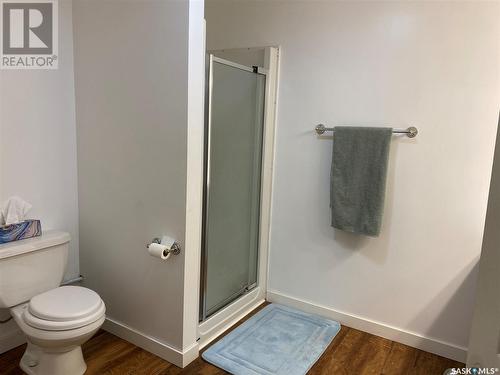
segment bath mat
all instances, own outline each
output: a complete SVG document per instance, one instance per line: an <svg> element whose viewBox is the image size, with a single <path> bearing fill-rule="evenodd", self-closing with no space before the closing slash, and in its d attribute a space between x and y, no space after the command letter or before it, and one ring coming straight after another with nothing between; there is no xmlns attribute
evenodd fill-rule
<svg viewBox="0 0 500 375"><path fill-rule="evenodd" d="M311 368L328 346L340 329L340 323L277 304L270 304L209 348L201 355L205 360L235 375L304 375Z"/></svg>

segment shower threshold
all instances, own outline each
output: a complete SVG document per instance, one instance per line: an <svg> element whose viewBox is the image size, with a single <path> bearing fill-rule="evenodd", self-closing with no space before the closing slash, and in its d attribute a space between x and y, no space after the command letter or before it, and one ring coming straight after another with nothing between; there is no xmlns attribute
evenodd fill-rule
<svg viewBox="0 0 500 375"><path fill-rule="evenodd" d="M251 291L257 286L257 282L252 284L244 287L243 288L224 300L219 303L207 311L207 315L205 319L203 319L205 320L209 318L221 310L234 301L250 292ZM200 320L201 323L203 320Z"/></svg>

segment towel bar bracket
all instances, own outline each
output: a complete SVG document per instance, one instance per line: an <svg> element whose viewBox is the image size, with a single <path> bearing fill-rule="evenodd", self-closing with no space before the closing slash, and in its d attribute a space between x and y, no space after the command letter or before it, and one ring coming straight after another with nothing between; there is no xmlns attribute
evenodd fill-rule
<svg viewBox="0 0 500 375"><path fill-rule="evenodd" d="M416 137L418 133L418 129L415 127L409 127L407 130L407 136L410 138L414 138Z"/></svg>

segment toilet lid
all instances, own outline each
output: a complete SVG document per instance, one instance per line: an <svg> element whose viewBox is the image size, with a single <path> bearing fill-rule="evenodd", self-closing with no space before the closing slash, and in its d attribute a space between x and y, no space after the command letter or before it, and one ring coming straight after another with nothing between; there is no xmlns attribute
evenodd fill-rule
<svg viewBox="0 0 500 375"><path fill-rule="evenodd" d="M91 290L86 288L74 286L63 286L38 295L32 298L23 314L24 319L27 324L36 328L50 330L64 330L78 328L89 324L101 318L105 312L105 306L98 294Z"/></svg>
<svg viewBox="0 0 500 375"><path fill-rule="evenodd" d="M102 301L99 295L90 289L76 286L62 286L38 295L31 299L29 305L29 312L38 318L53 321L66 321L80 319L96 312L100 307Z"/></svg>

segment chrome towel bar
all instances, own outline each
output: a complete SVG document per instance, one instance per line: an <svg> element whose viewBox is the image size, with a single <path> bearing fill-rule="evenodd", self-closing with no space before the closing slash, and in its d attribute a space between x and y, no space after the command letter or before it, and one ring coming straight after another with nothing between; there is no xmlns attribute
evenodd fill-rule
<svg viewBox="0 0 500 375"><path fill-rule="evenodd" d="M392 132L396 134L406 134L409 138L413 138L417 136L419 130L415 127L409 127L406 129L393 129ZM330 131L334 132L335 131L335 127L329 128L322 124L318 124L315 128L316 133L319 135L323 135L326 131Z"/></svg>

